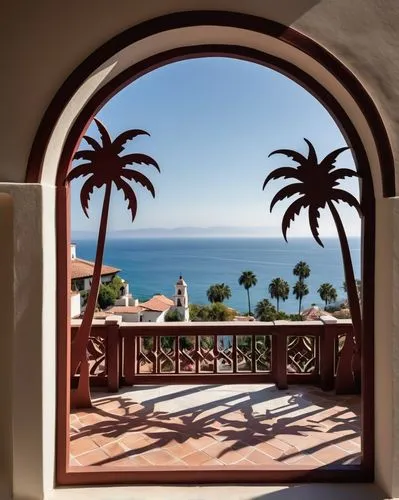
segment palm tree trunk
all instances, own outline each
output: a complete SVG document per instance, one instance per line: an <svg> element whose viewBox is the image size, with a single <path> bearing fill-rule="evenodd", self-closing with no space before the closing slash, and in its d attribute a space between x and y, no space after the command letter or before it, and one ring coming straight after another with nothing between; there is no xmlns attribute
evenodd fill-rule
<svg viewBox="0 0 399 500"><path fill-rule="evenodd" d="M353 269L350 251L344 227L334 204L330 201L328 205L333 216L334 221L336 225L341 247L348 298L353 327L353 339L350 335L346 335L345 343L341 353L341 359L345 362L339 364L348 364L350 359L350 366L356 389L360 390L360 356L362 323L360 307L356 284ZM348 372L348 366L341 367L344 372ZM337 385L339 382L339 367L338 365L337 378Z"/></svg>
<svg viewBox="0 0 399 500"><path fill-rule="evenodd" d="M87 355L87 347L98 296L101 280L101 274L109 210L112 182L106 185L98 237L94 270L88 299L82 322L71 347L71 375L75 374L80 364L80 374L78 386L71 396L71 403L74 408L80 408L91 407L91 402L89 384L89 375Z"/></svg>
<svg viewBox="0 0 399 500"><path fill-rule="evenodd" d="M279 312L279 297L278 296L276 297L277 301L277 312Z"/></svg>
<svg viewBox="0 0 399 500"><path fill-rule="evenodd" d="M247 288L248 304L248 313L250 317L251 314L251 310L250 299L249 288Z"/></svg>
<svg viewBox="0 0 399 500"><path fill-rule="evenodd" d="M299 299L299 308L298 313L300 316L301 310L302 296L300 296Z"/></svg>

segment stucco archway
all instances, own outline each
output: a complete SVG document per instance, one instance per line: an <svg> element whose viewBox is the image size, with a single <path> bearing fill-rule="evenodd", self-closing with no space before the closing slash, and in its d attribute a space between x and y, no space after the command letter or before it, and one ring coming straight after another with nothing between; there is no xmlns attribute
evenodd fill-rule
<svg viewBox="0 0 399 500"><path fill-rule="evenodd" d="M248 59L273 67L295 79L315 94L334 116L355 151L357 165L364 178L363 198L366 216L365 232L368 244L363 278L369 297L364 300L370 304L374 302L374 262L374 195L378 198L395 195L395 178L391 151L383 123L372 101L361 85L349 71L315 42L284 26L255 17L222 12L192 12L171 15L149 21L121 34L99 49L75 70L59 91L47 110L34 142L28 166L26 181L58 186L58 234L65 234L68 224L65 208L66 200L63 179L78 140L98 108L121 87L151 69L183 57L194 57L206 54L221 54ZM63 264L67 259L65 240L63 235L58 245L58 280L60 301L65 294L68 276ZM364 448L366 469L372 474L373 462L373 443ZM66 329L66 303L59 310L58 329ZM373 340L371 335L368 343L364 342L365 358L373 359ZM373 417L370 411L366 416L368 430L372 429ZM367 324L374 324L373 306L368 312ZM365 389L369 394L373 394L372 379ZM60 412L67 401L59 405ZM66 363L64 358L59 369ZM60 392L65 390L61 383Z"/></svg>

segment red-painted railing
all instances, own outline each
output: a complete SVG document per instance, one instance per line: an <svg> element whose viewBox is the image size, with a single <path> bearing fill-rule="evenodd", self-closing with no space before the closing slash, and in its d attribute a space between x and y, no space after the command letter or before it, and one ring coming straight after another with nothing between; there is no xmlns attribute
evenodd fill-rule
<svg viewBox="0 0 399 500"><path fill-rule="evenodd" d="M110 392L118 391L120 386L154 383L227 383L266 382L275 383L282 390L292 383L301 383L319 385L325 390L333 389L339 354L346 335L353 333L352 324L348 321L326 324L321 321L304 322L246 323L233 322L205 323L172 323L150 324L121 323L111 320L93 325L88 349L90 361L90 377L92 387L107 387ZM72 326L72 337L76 334L77 324ZM74 385L78 375L71 380Z"/></svg>

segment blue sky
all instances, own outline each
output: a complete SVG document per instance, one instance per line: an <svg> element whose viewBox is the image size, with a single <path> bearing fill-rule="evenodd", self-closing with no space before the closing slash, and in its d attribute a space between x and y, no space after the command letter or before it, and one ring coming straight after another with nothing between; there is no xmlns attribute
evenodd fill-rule
<svg viewBox="0 0 399 500"><path fill-rule="evenodd" d="M263 181L269 172L279 166L294 164L286 157L278 155L268 158L270 152L279 148L288 148L307 153L304 137L312 141L320 157L345 144L345 140L330 115L314 97L296 83L274 71L252 63L225 58L204 58L175 63L156 70L142 77L121 91L102 108L98 115L113 137L129 128L141 128L150 132L152 137L141 137L128 143L125 152L140 152L152 155L160 165L161 174L151 167L137 168L151 179L156 189L156 200L140 185L135 185L139 203L136 221L132 224L121 192L113 192L109 221L109 230L122 230L148 228L172 228L184 226L261 226L265 228L265 236L279 234L282 215L290 201L280 203L269 213L270 200L285 181L270 182L266 191L262 191ZM83 180L72 182L72 230L97 231L104 191L96 191L90 202L90 219L86 218L81 209L79 195ZM360 234L360 220L352 208L339 208L349 235ZM310 236L307 217L305 213L296 219L289 232L290 236ZM321 217L321 236L335 236L335 230L327 213ZM336 166L354 168L351 152L344 152L339 159ZM358 183L354 179L343 182L341 186L358 195ZM91 126L87 134L98 137L95 126Z"/></svg>

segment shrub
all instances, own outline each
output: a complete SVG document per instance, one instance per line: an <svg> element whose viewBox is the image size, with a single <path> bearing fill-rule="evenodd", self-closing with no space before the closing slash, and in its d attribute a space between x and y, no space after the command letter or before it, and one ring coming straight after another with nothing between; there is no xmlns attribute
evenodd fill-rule
<svg viewBox="0 0 399 500"><path fill-rule="evenodd" d="M173 310L169 310L165 315L165 319L164 317L165 322L180 322L184 320L183 316L178 310L174 309Z"/></svg>
<svg viewBox="0 0 399 500"><path fill-rule="evenodd" d="M116 300L118 296L115 290L112 286L108 285L101 284L99 292L97 301L99 306L101 309L105 309L110 306L114 305Z"/></svg>

